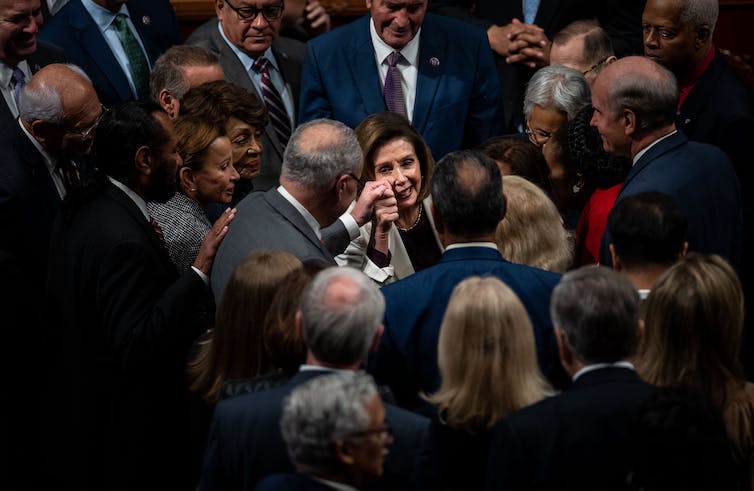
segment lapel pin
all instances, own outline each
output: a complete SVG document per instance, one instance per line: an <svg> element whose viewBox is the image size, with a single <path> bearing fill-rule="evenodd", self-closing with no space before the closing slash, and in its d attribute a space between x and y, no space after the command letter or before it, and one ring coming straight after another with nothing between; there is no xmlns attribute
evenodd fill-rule
<svg viewBox="0 0 754 491"><path fill-rule="evenodd" d="M429 61L432 66L435 67L439 66L440 64L440 62L438 58L434 57L431 57Z"/></svg>
<svg viewBox="0 0 754 491"><path fill-rule="evenodd" d="M142 23L145 25L150 25L151 23L151 17L147 15L144 15L142 18Z"/></svg>

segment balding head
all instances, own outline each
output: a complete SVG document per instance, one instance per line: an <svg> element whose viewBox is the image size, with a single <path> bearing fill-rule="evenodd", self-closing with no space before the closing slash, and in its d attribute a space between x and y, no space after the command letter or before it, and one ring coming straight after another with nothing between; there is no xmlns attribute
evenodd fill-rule
<svg viewBox="0 0 754 491"><path fill-rule="evenodd" d="M89 79L80 68L73 65L51 64L38 71L23 88L19 97L19 107L20 117L24 125L46 150L57 157L65 157L74 158L88 153L91 147L95 127L101 113L101 106L96 93Z"/></svg>

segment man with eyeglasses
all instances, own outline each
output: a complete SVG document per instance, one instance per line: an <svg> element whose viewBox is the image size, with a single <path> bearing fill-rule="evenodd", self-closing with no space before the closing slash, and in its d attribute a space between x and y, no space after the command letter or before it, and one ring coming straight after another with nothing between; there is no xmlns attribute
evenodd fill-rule
<svg viewBox="0 0 754 491"><path fill-rule="evenodd" d="M81 67L89 76L102 103L109 106L128 100L149 100L149 78L152 67L159 56L170 47L181 42L176 15L169 0L72 0L46 22L39 38L63 48L67 58Z"/></svg>
<svg viewBox="0 0 754 491"><path fill-rule="evenodd" d="M610 37L595 19L574 21L562 29L554 36L550 52L550 65L562 65L581 72L591 86L599 72L604 66L616 60Z"/></svg>
<svg viewBox="0 0 754 491"><path fill-rule="evenodd" d="M483 32L458 21L426 13L427 0L367 0L368 15L310 41L302 80L300 120L304 122L317 118L332 118L354 127L371 114L387 111L399 113L406 117L423 137L437 160L452 151L475 146L499 133L500 91L494 62L487 39Z"/></svg>
<svg viewBox="0 0 754 491"><path fill-rule="evenodd" d="M202 491L237 491L253 489L259 480L271 474L293 472L295 464L302 464L302 454L287 452L284 435L290 428L281 430L280 422L285 398L303 384L336 373L364 378L360 371L369 353L377 347L383 330L382 321L385 303L377 285L359 270L345 267L326 269L318 273L302 294L296 319L297 328L302 335L307 347L307 360L289 382L276 387L224 400L217 405L210 428L200 487ZM368 439L373 445L368 448L376 453L371 460L360 462L361 477L381 475L374 489L405 491L418 489L418 481L427 441L429 422L426 418L386 403L384 407L385 419L390 422L394 439L385 458L383 473L381 455L385 443L390 443L384 423L377 418L370 422L370 428L353 428L340 437L350 437L351 444ZM314 474L327 480L336 481L344 479L330 474ZM362 481L349 482L361 489Z"/></svg>
<svg viewBox="0 0 754 491"><path fill-rule="evenodd" d="M187 44L201 46L211 51L219 58L226 80L257 94L268 109L269 122L263 136L262 163L261 172L255 183L255 190L266 190L277 185L285 148L297 123L296 115L301 77L301 68L305 53L305 45L297 40L279 36L285 6L283 0L215 0L216 19L212 19L198 28L187 40Z"/></svg>

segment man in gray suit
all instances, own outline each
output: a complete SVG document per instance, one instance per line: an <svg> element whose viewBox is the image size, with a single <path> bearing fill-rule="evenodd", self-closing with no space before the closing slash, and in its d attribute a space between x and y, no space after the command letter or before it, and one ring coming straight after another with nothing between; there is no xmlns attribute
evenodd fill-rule
<svg viewBox="0 0 754 491"><path fill-rule="evenodd" d="M187 39L187 44L202 46L217 55L224 72L226 80L256 93L266 103L271 119L263 137L262 167L260 175L254 181L255 190L266 190L277 185L284 151L293 128L295 128L302 66L305 56L305 45L299 41L279 36L284 3L280 0L258 0L254 2L246 0L215 0L216 19L212 19L201 26Z"/></svg>
<svg viewBox="0 0 754 491"><path fill-rule="evenodd" d="M251 253L258 250L288 252L302 260L316 260L335 265L334 256L344 251L350 241L359 236L359 228L372 218L374 206L396 206L394 197L382 197L388 186L383 182L367 181L351 211L345 213L356 197L362 165L362 154L354 131L338 121L319 119L299 126L294 132L284 154L279 187L263 192L251 193L239 203L237 215L217 254L211 277L212 289L218 302L234 268Z"/></svg>

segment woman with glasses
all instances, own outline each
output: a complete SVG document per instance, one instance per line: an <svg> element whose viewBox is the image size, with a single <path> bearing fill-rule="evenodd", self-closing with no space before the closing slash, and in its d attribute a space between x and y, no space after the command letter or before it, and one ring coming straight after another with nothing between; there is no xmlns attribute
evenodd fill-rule
<svg viewBox="0 0 754 491"><path fill-rule="evenodd" d="M514 411L534 403L554 393L538 368L532 326L526 311L516 294L499 279L491 277L471 277L457 285L450 299L441 327L438 346L438 363L442 381L439 390L425 399L432 404L432 421L430 429L430 457L423 489L467 490L482 489L486 473L490 431L497 422Z"/></svg>
<svg viewBox="0 0 754 491"><path fill-rule="evenodd" d="M430 150L420 135L403 116L389 111L369 116L357 126L356 133L364 155L364 164L360 182L381 181L387 183L389 187L386 197L390 201L394 200L395 206L377 210L373 220L362 227L360 237L351 242L345 253L335 258L339 263L362 269L369 277L382 284L403 278L415 272L433 265L441 259L443 249L436 231L430 211L429 186L434 164Z"/></svg>
<svg viewBox="0 0 754 491"><path fill-rule="evenodd" d="M197 117L223 128L230 139L233 165L240 176L236 189L230 202L221 205L213 204L208 207L207 214L211 221L217 218L225 208L234 206L253 189L252 180L259 176L262 163L262 136L268 121L267 111L264 105L256 95L241 87L225 81L216 81L203 84L189 90L181 102L180 115Z"/></svg>

